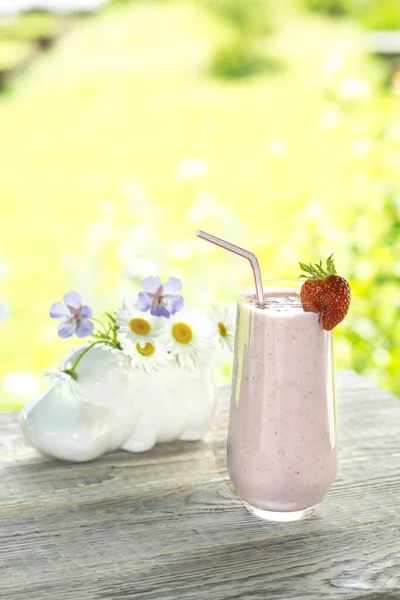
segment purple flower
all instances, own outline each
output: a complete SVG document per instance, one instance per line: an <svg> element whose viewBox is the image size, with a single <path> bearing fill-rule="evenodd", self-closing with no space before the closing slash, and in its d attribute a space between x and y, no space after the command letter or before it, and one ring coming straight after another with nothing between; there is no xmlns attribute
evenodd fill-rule
<svg viewBox="0 0 400 600"><path fill-rule="evenodd" d="M82 304L80 295L76 292L66 293L63 298L64 302L57 302L53 304L49 313L51 318L62 321L58 328L58 335L62 338L68 338L75 334L77 337L82 338L89 336L93 332L94 326L90 319L92 315L92 309L88 306Z"/></svg>
<svg viewBox="0 0 400 600"><path fill-rule="evenodd" d="M174 294L182 289L182 283L178 278L170 277L164 284L159 277L149 276L142 281L142 287L144 291L140 292L138 297L137 306L141 311L148 311L150 308L150 313L155 316L163 316L167 318L181 310L184 304L184 300L182 296Z"/></svg>

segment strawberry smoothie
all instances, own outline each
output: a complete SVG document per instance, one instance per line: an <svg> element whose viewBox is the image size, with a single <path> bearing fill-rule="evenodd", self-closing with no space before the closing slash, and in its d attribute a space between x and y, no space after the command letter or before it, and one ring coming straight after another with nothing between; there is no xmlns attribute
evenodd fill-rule
<svg viewBox="0 0 400 600"><path fill-rule="evenodd" d="M250 512L261 518L279 521L296 520L311 513L313 508L325 498L337 474L337 443L331 333L322 328L317 313L303 311L299 296L299 282L267 283L264 303L258 304L251 292L245 290L239 295L238 314L228 441L228 471L238 494Z"/></svg>

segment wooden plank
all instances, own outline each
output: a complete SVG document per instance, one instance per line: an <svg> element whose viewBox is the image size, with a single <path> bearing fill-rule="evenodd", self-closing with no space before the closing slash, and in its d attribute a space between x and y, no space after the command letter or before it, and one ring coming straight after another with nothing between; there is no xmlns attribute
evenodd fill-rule
<svg viewBox="0 0 400 600"><path fill-rule="evenodd" d="M23 442L15 414L0 414L0 597L9 600L92 600L107 599L124 600L223 599L280 600L362 598L370 600L400 599L400 543L399 539L400 471L400 401L354 373L339 373L338 383L341 466L339 476L330 494L314 516L303 522L288 524L270 524L257 520L246 511L236 497L226 472L227 391L224 392L212 430L203 442L160 445L146 454L112 453L93 463L79 464L63 463L42 458Z"/></svg>

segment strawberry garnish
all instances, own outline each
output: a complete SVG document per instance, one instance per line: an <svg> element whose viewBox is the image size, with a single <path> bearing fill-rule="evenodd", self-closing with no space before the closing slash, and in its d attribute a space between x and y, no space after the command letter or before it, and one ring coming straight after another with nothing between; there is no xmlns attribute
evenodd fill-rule
<svg viewBox="0 0 400 600"><path fill-rule="evenodd" d="M303 274L299 277L307 278L300 289L300 298L304 312L316 312L320 314L320 320L324 329L331 330L344 319L349 309L351 297L351 291L348 282L342 277L337 274L334 263L333 254L327 258L325 269L322 266L322 261L313 265L310 263L309 265L299 262L301 268L307 275Z"/></svg>

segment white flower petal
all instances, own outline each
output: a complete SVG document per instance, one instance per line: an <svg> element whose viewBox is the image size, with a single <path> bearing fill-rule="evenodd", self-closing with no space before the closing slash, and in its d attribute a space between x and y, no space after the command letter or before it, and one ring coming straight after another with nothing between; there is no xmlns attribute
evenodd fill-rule
<svg viewBox="0 0 400 600"><path fill-rule="evenodd" d="M223 348L227 347L231 351L233 351L235 335L236 325L233 315L227 306L222 312L215 307L213 307L214 312L216 316L214 323L216 329L216 333L218 337L220 345ZM221 323L224 325L226 332L225 336L221 335L219 330L219 326Z"/></svg>
<svg viewBox="0 0 400 600"><path fill-rule="evenodd" d="M181 367L192 369L205 362L211 355L215 347L215 329L212 321L211 321L196 311L188 309L180 312L168 320L168 325L165 327L162 339L165 344L167 350L172 356L176 358ZM191 329L193 336L189 343L182 343L176 340L173 334L173 328L176 323L184 323Z"/></svg>
<svg viewBox="0 0 400 600"><path fill-rule="evenodd" d="M160 368L168 366L168 364L171 364L172 360L170 356L165 350L163 346L159 344L158 346L154 347L154 352L149 356L144 355L138 351L137 346L135 346L130 353L131 357L131 364L133 368L140 369L147 373L159 370Z"/></svg>
<svg viewBox="0 0 400 600"><path fill-rule="evenodd" d="M116 312L116 323L118 326L117 336L125 353L131 355L135 352L137 343L142 347L149 343L156 347L164 327L164 323L165 319L159 317L155 317L148 313L144 313L134 306L129 306L125 305L125 307ZM131 321L136 318L145 321L149 324L150 331L147 333L137 333L133 331L130 325Z"/></svg>

